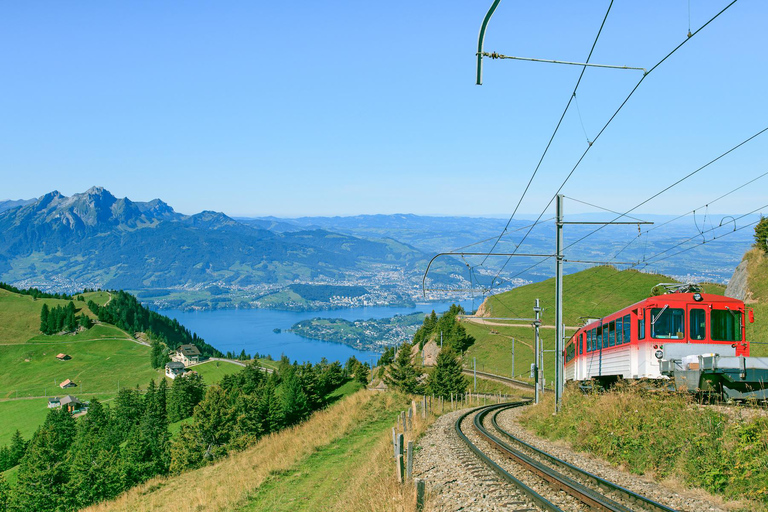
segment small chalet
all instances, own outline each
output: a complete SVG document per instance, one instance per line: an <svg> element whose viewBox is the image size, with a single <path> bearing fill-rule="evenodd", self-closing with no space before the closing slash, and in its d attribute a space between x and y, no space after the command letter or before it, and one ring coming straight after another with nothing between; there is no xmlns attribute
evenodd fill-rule
<svg viewBox="0 0 768 512"><path fill-rule="evenodd" d="M203 359L198 348L192 344L186 344L180 346L177 350L171 357L172 361L182 363L187 366L198 363Z"/></svg>
<svg viewBox="0 0 768 512"><path fill-rule="evenodd" d="M60 353L56 356L58 358L56 359L63 361L69 360L72 358L68 354Z"/></svg>
<svg viewBox="0 0 768 512"><path fill-rule="evenodd" d="M61 383L60 386L62 389L67 388L73 387L77 387L77 384L70 380L71 379L67 379Z"/></svg>
<svg viewBox="0 0 768 512"><path fill-rule="evenodd" d="M58 408L61 406L61 402L59 398L57 397L50 397L48 401L48 408Z"/></svg>
<svg viewBox="0 0 768 512"><path fill-rule="evenodd" d="M185 371L185 367L184 363L176 361L166 363L165 368L165 375L171 379L175 379L179 375L183 375Z"/></svg>
<svg viewBox="0 0 768 512"><path fill-rule="evenodd" d="M61 407L65 408L68 412L72 413L80 410L84 406L75 396L68 395L60 400Z"/></svg>

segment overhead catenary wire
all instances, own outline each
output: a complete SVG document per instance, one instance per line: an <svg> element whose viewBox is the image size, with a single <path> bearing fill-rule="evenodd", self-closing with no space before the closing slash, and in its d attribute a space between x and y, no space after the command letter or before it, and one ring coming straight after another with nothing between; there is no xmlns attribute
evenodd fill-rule
<svg viewBox="0 0 768 512"><path fill-rule="evenodd" d="M587 68L583 67L572 92L551 136L526 186L507 223L507 225L489 251L489 255L492 253L499 241L506 231L517 212L541 166L543 161L547 154L555 137L558 132L578 89ZM588 55L586 62L589 62L600 37L613 4L613 0L611 0ZM483 265L487 259L487 257L479 264ZM532 230L536 223L533 224Z"/></svg>
<svg viewBox="0 0 768 512"><path fill-rule="evenodd" d="M610 222L613 222L625 217L634 218L627 215L644 205L687 180L701 171L768 131L768 127L762 129L723 152L703 165L655 193L623 213L614 212L617 216ZM603 229L610 224L606 223L581 237L575 241L565 246L563 250L566 250L592 236ZM548 256L536 263L517 273L509 279L514 279L552 258L552 256ZM738 188L737 188L715 200L719 200L738 189ZM494 280L499 279L499 272ZM747 185L752 182L748 182L739 189ZM752 181L758 180L761 176ZM612 258L613 260L619 253ZM506 281L502 278L501 282Z"/></svg>
<svg viewBox="0 0 768 512"><path fill-rule="evenodd" d="M616 258L642 235L646 235L651 232L693 213L702 208L707 208L711 205L743 188L768 175L768 171L741 185L699 207L685 213L677 216L672 219L656 225L641 232L637 237L633 239L614 255L612 259ZM706 222L706 216L704 222Z"/></svg>
<svg viewBox="0 0 768 512"><path fill-rule="evenodd" d="M570 179L595 143L605 131L638 89L644 80L690 40L726 11L739 0L733 0L689 36L674 48L655 64L642 76L634 87L593 139L592 144L587 147L571 170L558 188L537 219L538 222ZM499 276L511 259L509 257L499 270L492 284ZM520 242L520 245L524 242L530 232L530 229Z"/></svg>

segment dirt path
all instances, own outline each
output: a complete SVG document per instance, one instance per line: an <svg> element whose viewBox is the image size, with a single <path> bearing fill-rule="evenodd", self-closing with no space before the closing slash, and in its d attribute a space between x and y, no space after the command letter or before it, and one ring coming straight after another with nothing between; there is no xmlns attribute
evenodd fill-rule
<svg viewBox="0 0 768 512"><path fill-rule="evenodd" d="M531 324L517 324L494 322L484 319L480 317L464 317L464 320L473 323L481 325L487 325L509 327L532 327ZM543 329L554 329L557 327L553 325L541 325L540 328ZM565 330L578 330L578 327L569 326L565 326Z"/></svg>

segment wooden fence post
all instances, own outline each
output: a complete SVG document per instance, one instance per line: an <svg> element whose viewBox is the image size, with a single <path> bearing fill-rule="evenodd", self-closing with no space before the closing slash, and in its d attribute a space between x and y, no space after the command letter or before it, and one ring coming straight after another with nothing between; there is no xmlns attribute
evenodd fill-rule
<svg viewBox="0 0 768 512"><path fill-rule="evenodd" d="M403 483L404 482L403 473L403 457L402 455L398 455L396 461L396 463L397 479L399 483Z"/></svg>
<svg viewBox="0 0 768 512"><path fill-rule="evenodd" d="M426 399L426 395L423 395L423 399L422 418L425 419L426 419L426 406L427 404Z"/></svg>
<svg viewBox="0 0 768 512"><path fill-rule="evenodd" d="M416 486L415 484L416 504L416 509L418 512L422 512L424 508L425 496L425 483L423 479L415 479Z"/></svg>
<svg viewBox="0 0 768 512"><path fill-rule="evenodd" d="M396 458L398 454L397 440L397 436L396 429L394 426L392 429L393 445L394 457Z"/></svg>
<svg viewBox="0 0 768 512"><path fill-rule="evenodd" d="M407 459L406 474L408 479L412 478L414 444L413 441L408 441L407 446Z"/></svg>

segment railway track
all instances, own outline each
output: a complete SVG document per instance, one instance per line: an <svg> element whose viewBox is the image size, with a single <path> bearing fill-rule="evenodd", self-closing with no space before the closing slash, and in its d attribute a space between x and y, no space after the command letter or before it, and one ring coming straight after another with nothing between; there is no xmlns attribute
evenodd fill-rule
<svg viewBox="0 0 768 512"><path fill-rule="evenodd" d="M556 458L516 438L500 427L497 421L498 414L507 409L527 405L529 400L511 403L493 405L474 409L460 416L453 425L457 434L470 450L512 488L512 511L549 511L596 510L614 512L675 512L668 507ZM489 416L491 425L487 426Z"/></svg>

